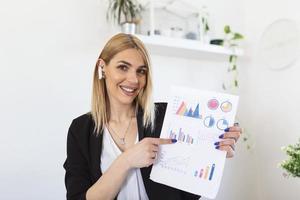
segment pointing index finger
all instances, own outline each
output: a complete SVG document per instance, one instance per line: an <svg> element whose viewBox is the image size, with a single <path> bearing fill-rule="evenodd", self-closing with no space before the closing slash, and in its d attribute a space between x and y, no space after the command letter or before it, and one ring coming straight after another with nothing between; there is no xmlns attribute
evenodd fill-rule
<svg viewBox="0 0 300 200"><path fill-rule="evenodd" d="M159 141L159 145L170 144L177 142L177 140L175 139L170 139L160 138Z"/></svg>

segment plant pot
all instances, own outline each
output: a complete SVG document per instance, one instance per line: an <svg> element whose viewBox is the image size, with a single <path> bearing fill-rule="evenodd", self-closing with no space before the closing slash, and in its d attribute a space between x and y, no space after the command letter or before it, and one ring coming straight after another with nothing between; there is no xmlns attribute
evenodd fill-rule
<svg viewBox="0 0 300 200"><path fill-rule="evenodd" d="M136 24L134 23L126 22L122 24L121 23L121 28L123 33L130 34L135 34L136 32Z"/></svg>
<svg viewBox="0 0 300 200"><path fill-rule="evenodd" d="M222 45L224 44L224 40L222 39L212 39L211 41L210 39L210 44L217 45L223 46Z"/></svg>

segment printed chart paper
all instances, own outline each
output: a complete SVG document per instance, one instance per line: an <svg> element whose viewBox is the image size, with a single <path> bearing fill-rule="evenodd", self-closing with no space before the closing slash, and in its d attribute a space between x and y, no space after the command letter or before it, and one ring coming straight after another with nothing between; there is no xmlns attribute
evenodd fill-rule
<svg viewBox="0 0 300 200"><path fill-rule="evenodd" d="M166 145L160 145L160 148L157 159L153 166L150 178L154 181L192 193L212 199L216 197L220 184L223 172L226 156L226 152L215 149L215 142L220 141L219 136L224 133L224 129L233 125L238 103L238 97L232 95L207 91L202 91L194 89L179 87L172 87L169 99L161 134L160 138L168 138L177 139L177 143Z"/></svg>

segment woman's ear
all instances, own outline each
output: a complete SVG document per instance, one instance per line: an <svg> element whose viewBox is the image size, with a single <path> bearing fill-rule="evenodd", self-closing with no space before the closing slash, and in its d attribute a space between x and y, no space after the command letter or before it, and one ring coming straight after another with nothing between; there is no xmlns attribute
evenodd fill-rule
<svg viewBox="0 0 300 200"><path fill-rule="evenodd" d="M98 73L99 79L105 78L105 71L104 73L105 69L104 71L105 64L104 60L100 58L98 61Z"/></svg>
<svg viewBox="0 0 300 200"><path fill-rule="evenodd" d="M99 67L103 68L101 69L103 70L106 65L105 61L102 59L100 58L98 59Z"/></svg>

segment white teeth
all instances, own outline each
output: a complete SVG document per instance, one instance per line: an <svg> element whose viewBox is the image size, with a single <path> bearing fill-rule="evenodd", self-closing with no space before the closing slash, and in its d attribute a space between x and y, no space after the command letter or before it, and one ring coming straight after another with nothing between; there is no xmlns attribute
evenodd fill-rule
<svg viewBox="0 0 300 200"><path fill-rule="evenodd" d="M128 92L133 92L135 89L128 88L121 86L122 89Z"/></svg>

